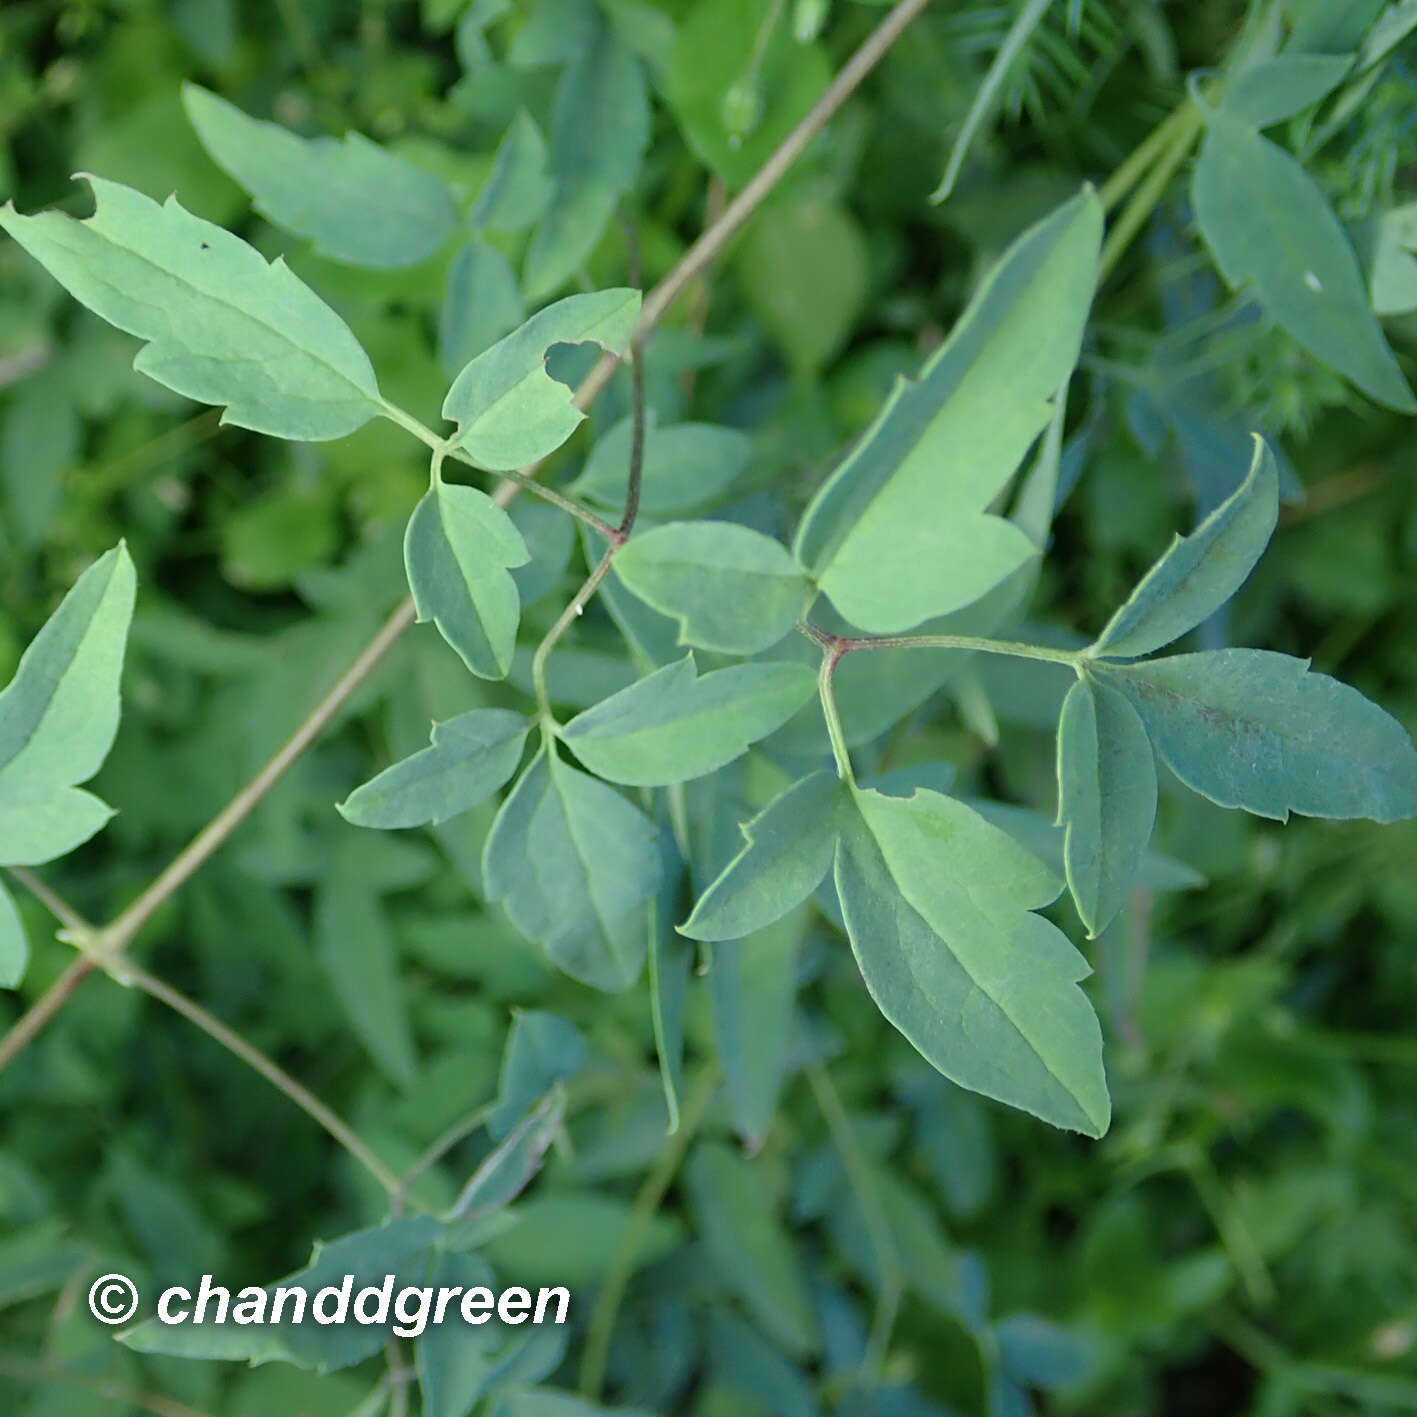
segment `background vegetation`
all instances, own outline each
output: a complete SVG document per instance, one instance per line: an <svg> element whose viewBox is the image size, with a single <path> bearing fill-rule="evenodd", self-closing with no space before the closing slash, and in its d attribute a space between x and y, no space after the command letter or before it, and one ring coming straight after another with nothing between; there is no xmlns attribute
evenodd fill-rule
<svg viewBox="0 0 1417 1417"><path fill-rule="evenodd" d="M496 1098L509 1027L533 1009L578 1028L567 1134L483 1252L506 1282L573 1284L578 1302L569 1345L486 1352L486 1403L509 1381L575 1388L646 1412L716 1414L1342 1414L1417 1410L1416 828L1256 820L1165 785L1157 844L1173 864L1090 946L1116 1116L1100 1143L1064 1133L945 1084L878 1014L828 913L803 913L692 979L687 1000L690 1108L724 1077L696 1132L667 1137L647 986L602 995L553 972L483 900L479 858L493 803L426 833L361 833L330 810L359 782L426 741L427 725L504 693L470 679L428 626L408 629L219 852L143 922L133 957L230 1025L328 1103L396 1173ZM1278 44L1348 54L1386 22L1395 40L1335 102L1272 128L1348 225L1396 354L1413 368L1411 164L1417 153L1417 58L1407 5L1057 0L1028 31L942 202L929 202L1015 12L937 0L914 22L723 253L673 305L646 358L653 415L741 428L741 459L706 509L771 529L787 527L902 372L914 372L1012 236L1091 179L1102 188L1143 144L1135 198L1113 200L1114 244L1070 402L1062 502L1030 617L1036 634L1094 634L1160 550L1237 485L1253 428L1274 442L1290 494L1272 548L1228 615L1201 634L1301 655L1417 722L1417 514L1407 418L1370 402L1218 277L1187 205L1191 145L1143 146L1186 98L1186 78ZM748 180L886 12L860 0L422 0L75 0L12 0L0 10L0 190L22 209L87 210L72 171L117 179L238 231L334 303L370 352L388 397L433 423L449 374L554 292L660 280ZM87 919L114 918L243 786L333 686L401 599L400 529L427 483L418 445L383 422L333 444L286 444L238 430L132 372L133 342L80 309L8 239L0 248L0 679L86 564L124 536L140 573L119 737L94 789L121 812L94 843L42 873ZM38 1417L193 1410L232 1417L418 1410L402 1350L335 1374L176 1361L129 1352L90 1319L83 1298L94 1273L122 1268L153 1289L210 1271L234 1288L299 1269L313 1243L377 1221L385 1192L278 1090L147 992L92 977L0 1074L0 1410ZM478 200L504 132L522 110L549 132L565 68L600 23L623 37L649 106L611 88L592 104L604 229L568 281L524 265L525 225L483 228L482 243L522 271L522 290L452 240L406 271L353 270L264 223L195 138L181 102L186 79L305 134L362 131ZM999 661L923 685L908 717L870 750L879 769L946 759L961 791L1053 812L1056 693L1027 667ZM530 651L586 571L570 524L523 495L514 514L535 548L513 686L530 688ZM557 653L552 692L568 708L593 702L643 671L600 604ZM73 962L41 903L18 889L35 956L14 1017ZM419 1175L410 1194L446 1206L493 1143L474 1129ZM566 483L630 406L623 373L546 475ZM585 1383L586 1328L609 1274L624 1287L603 1374ZM439 321L454 260L481 297ZM780 783L770 747L747 762L759 802ZM628 1222L663 1190L626 1275Z"/></svg>

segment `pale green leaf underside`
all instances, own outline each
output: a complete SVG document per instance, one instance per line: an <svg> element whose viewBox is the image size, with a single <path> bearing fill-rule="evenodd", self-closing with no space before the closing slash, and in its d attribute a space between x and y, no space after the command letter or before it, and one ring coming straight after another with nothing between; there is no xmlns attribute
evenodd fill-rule
<svg viewBox="0 0 1417 1417"><path fill-rule="evenodd" d="M0 695L0 806L40 797L87 780L98 770L112 745L120 718L119 683L135 592L135 573L125 546L119 543L84 572L26 650L12 681Z"/></svg>
<svg viewBox="0 0 1417 1417"><path fill-rule="evenodd" d="M489 679L504 678L510 668L520 614L520 599L509 569L526 564L531 559L522 536L504 510L479 489L440 482L421 499L407 524L404 545L406 571L419 622L432 621L474 674Z"/></svg>
<svg viewBox="0 0 1417 1417"><path fill-rule="evenodd" d="M691 653L580 714L561 730L561 735L579 759L597 775L626 785L655 786L690 780L713 771L743 754L750 744L773 732L814 694L816 676L807 666L793 663L759 663L739 665L699 676Z"/></svg>
<svg viewBox="0 0 1417 1417"><path fill-rule="evenodd" d="M837 817L842 808L844 788L833 774L822 770L790 786L741 829L746 844L702 895L687 921L678 928L682 934L701 940L736 940L772 924L809 896L831 867L838 831Z"/></svg>
<svg viewBox="0 0 1417 1417"><path fill-rule="evenodd" d="M134 368L188 398L226 407L223 421L283 438L316 442L351 434L382 409L373 366L347 325L278 259L271 264L238 237L185 211L173 196L161 205L129 187L90 176L98 207L90 219L79 221L55 210L26 218L7 206L0 209L0 224L80 302L115 326L147 342L134 361Z"/></svg>
<svg viewBox="0 0 1417 1417"><path fill-rule="evenodd" d="M1133 665L1098 665L1098 674L1123 691L1135 706L1158 753L1182 782L1216 803L1284 821L1292 811L1322 818L1368 818L1385 823L1417 814L1417 752L1401 724L1353 688L1308 669L1308 661L1266 651L1227 649L1168 657Z"/></svg>
<svg viewBox="0 0 1417 1417"><path fill-rule="evenodd" d="M0 988L16 988L22 980L28 963L29 954L27 941L17 908L3 881L0 879Z"/></svg>
<svg viewBox="0 0 1417 1417"><path fill-rule="evenodd" d="M1093 654L1121 658L1140 657L1168 644L1196 626L1226 603L1248 576L1269 542L1278 516L1278 474L1273 455L1265 443L1256 436L1253 462L1242 484L1188 536L1175 538L1170 548L1141 581L1123 606L1116 612L1092 648Z"/></svg>
<svg viewBox="0 0 1417 1417"><path fill-rule="evenodd" d="M1127 699L1113 688L1085 677L1074 684L1064 702L1057 735L1057 771L1061 821L1065 828L1064 856L1068 886L1090 937L1096 938L1121 908L1138 877L1156 816L1157 784L1153 752L1143 724Z"/></svg>
<svg viewBox="0 0 1417 1417"><path fill-rule="evenodd" d="M1249 128L1218 115L1212 119L1192 180L1192 202L1199 227L1226 280L1234 288L1251 287L1267 313L1315 357L1337 370L1377 402L1407 413L1417 411L1417 404L1385 340L1370 303L1358 260L1340 223L1313 180L1293 157Z"/></svg>
<svg viewBox="0 0 1417 1417"><path fill-rule="evenodd" d="M377 269L410 266L434 254L458 224L459 212L447 185L434 175L395 156L353 131L342 142L328 137L304 139L277 124L260 121L202 87L187 82L182 93L184 107L201 142L215 162L250 193L258 210L276 225L312 241L318 251L336 261Z"/></svg>
<svg viewBox="0 0 1417 1417"><path fill-rule="evenodd" d="M1098 1022L1078 983L1091 971L1058 928L1030 911L1053 900L1060 882L1030 853L961 803L924 790L905 800L857 790L857 811L844 811L836 858L836 885L854 952L870 992L883 1013L939 1071L960 1085L1092 1137L1105 1133L1110 1115Z"/></svg>
<svg viewBox="0 0 1417 1417"><path fill-rule="evenodd" d="M541 751L503 804L486 842L482 867L488 899L500 902L519 932L544 947L550 959L568 974L594 987L612 991L628 987L640 973L647 947L652 904L664 871L657 831L646 815L610 787Z"/></svg>
<svg viewBox="0 0 1417 1417"><path fill-rule="evenodd" d="M1102 223L1101 205L1089 189L1019 237L986 279L944 346L928 360L917 380L899 382L871 427L809 506L796 539L796 556L848 621L874 633L896 633L971 603L1037 553L1019 527L986 513L1053 412L1051 401L1075 363L1095 284Z"/></svg>
<svg viewBox="0 0 1417 1417"><path fill-rule="evenodd" d="M113 815L113 810L93 794L74 787L62 787L41 796L16 800L0 791L0 864L31 866L53 860L75 849L100 831Z"/></svg>
<svg viewBox="0 0 1417 1417"><path fill-rule="evenodd" d="M446 397L442 414L459 425L451 445L476 465L495 470L515 470L547 456L569 438L585 416L573 403L571 389L552 378L545 368L546 353L554 344L592 342L617 355L625 352L639 316L641 293L630 289L614 288L597 292L574 295L550 305L468 363L458 375Z"/></svg>
<svg viewBox="0 0 1417 1417"><path fill-rule="evenodd" d="M346 820L357 826L386 829L422 826L444 822L483 801L512 776L520 760L529 724L522 715L503 709L477 709L433 726L430 746L389 767L351 793L337 808Z"/></svg>
<svg viewBox="0 0 1417 1417"><path fill-rule="evenodd" d="M615 572L630 591L653 608L679 621L679 642L726 653L753 654L769 648L789 632L804 609L811 588L785 547L760 532L725 521L672 522L632 538L613 560Z"/></svg>

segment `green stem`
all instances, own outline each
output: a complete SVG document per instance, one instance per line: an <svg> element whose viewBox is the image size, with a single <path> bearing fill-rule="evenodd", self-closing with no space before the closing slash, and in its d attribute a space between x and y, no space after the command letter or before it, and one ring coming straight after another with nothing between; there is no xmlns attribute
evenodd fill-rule
<svg viewBox="0 0 1417 1417"><path fill-rule="evenodd" d="M843 727L834 698L832 682L836 666L841 656L841 652L827 647L823 654L818 682L818 691L839 778L848 784L854 786L854 777Z"/></svg>
<svg viewBox="0 0 1417 1417"><path fill-rule="evenodd" d="M678 1130L668 1137L663 1151L638 1191L628 1220L595 1301L587 1331L579 1378L579 1392L593 1402L599 1398L603 1386L609 1349L618 1312L637 1257L652 1222L718 1087L717 1068L711 1065L701 1070L688 1092Z"/></svg>
<svg viewBox="0 0 1417 1417"><path fill-rule="evenodd" d="M398 1190L392 1197L392 1207L395 1215L401 1210L409 1190L416 1181L458 1144L486 1124L496 1106L496 1100L483 1104L449 1128L437 1138L400 1179Z"/></svg>
<svg viewBox="0 0 1417 1417"><path fill-rule="evenodd" d="M386 400L380 400L382 415L403 428L432 450L448 450L447 440L440 437L412 415Z"/></svg>
<svg viewBox="0 0 1417 1417"><path fill-rule="evenodd" d="M981 637L948 635L855 637L836 636L806 622L798 622L798 631L839 658L850 653L897 649L944 649L994 654L1062 664L1075 668L1085 656L1085 651L1074 651Z"/></svg>
<svg viewBox="0 0 1417 1417"><path fill-rule="evenodd" d="M1128 202L1109 232L1101 254L1099 273L1099 282L1109 275L1150 217L1164 194L1173 176L1187 156L1204 127L1204 118L1199 108L1189 98L1175 116L1176 122L1167 144L1161 148L1157 160Z"/></svg>
<svg viewBox="0 0 1417 1417"><path fill-rule="evenodd" d="M818 1062L807 1067L808 1080L827 1125L860 1210L880 1273L880 1286L867 1351L867 1371L877 1377L881 1374L905 1285L904 1274L879 1190L839 1096L825 1068Z"/></svg>
<svg viewBox="0 0 1417 1417"><path fill-rule="evenodd" d="M543 721L547 723L553 722L546 679L546 665L552 649L572 623L579 617L610 569L616 547L613 543L571 601L537 647L532 662L532 681L539 712Z"/></svg>
<svg viewBox="0 0 1417 1417"><path fill-rule="evenodd" d="M1105 211L1110 211L1137 183L1172 141L1177 130L1184 124L1188 111L1194 106L1188 96L1141 142L1112 174L1099 190L1099 198Z"/></svg>

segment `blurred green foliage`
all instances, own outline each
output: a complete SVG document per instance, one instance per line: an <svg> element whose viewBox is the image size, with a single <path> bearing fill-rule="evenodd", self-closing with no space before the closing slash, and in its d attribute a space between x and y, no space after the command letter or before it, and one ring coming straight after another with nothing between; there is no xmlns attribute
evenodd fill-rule
<svg viewBox="0 0 1417 1417"><path fill-rule="evenodd" d="M1117 1115L1105 1140L1088 1143L951 1087L927 1067L867 998L827 903L806 906L749 944L720 944L683 995L689 1057L726 1081L639 1251L607 1357L609 1397L660 1414L1238 1414L1315 1417L1417 1410L1417 826L1260 821L1208 805L1163 777L1158 848L1206 877L1206 890L1142 889L1090 950ZM555 291L627 283L626 210L648 287L791 129L883 12L872 3L732 0L10 0L0 11L0 190L22 209L85 210L69 173L87 171L181 203L288 261L355 329L391 399L431 423L451 373ZM1398 35L1336 104L1269 127L1348 225L1399 359L1411 371L1417 289L1402 284L1417 138L1417 59L1400 4L1058 1L1029 38L944 205L927 202L1011 15L1010 8L936 0L664 324L647 365L657 421L739 429L736 472L708 496L738 520L780 536L900 375L940 342L987 263L1085 178L1102 183L1185 96L1185 76L1280 42L1334 55ZM579 1029L565 1141L482 1253L503 1281L576 1286L570 1349L515 1355L517 1381L573 1386L593 1293L612 1268L636 1193L667 1145L647 980L623 994L598 994L551 970L483 900L480 862L493 804L413 837L358 832L331 809L377 769L426 745L429 722L511 698L470 678L427 626L413 628L223 851L153 918L136 952L325 1098L396 1171L494 1097L512 1022L553 1013ZM64 589L121 536L140 571L119 740L93 787L119 816L48 878L93 920L119 911L260 766L355 657L402 594L399 530L427 485L418 446L382 421L336 443L284 444L236 429L132 372L133 342L76 307L12 241L0 245L0 672L6 677ZM382 1358L335 1374L186 1362L129 1352L89 1318L82 1298L93 1273L121 1268L148 1290L210 1272L234 1289L302 1268L312 1244L378 1221L384 1193L244 1065L138 992L96 979L0 1078L0 1410L39 1417L139 1412L145 1391L221 1416L353 1413L382 1380ZM1184 174L1171 184L1101 293L1069 409L1062 504L1029 617L1037 637L1097 632L1156 554L1244 475L1249 428L1276 439L1290 498L1271 552L1202 645L1240 642L1303 655L1417 723L1417 514L1406 418L1373 404L1220 279L1196 235ZM450 183L478 232L408 269L351 270L268 225L200 147L182 106L184 80L309 136L362 132ZM1054 811L1053 732L1066 679L1000 660L946 683L914 663L907 719L871 750L881 771L946 760L958 794ZM556 701L588 706L642 673L656 628L611 584L551 664ZM585 573L568 525L525 496L512 510L535 555L516 573L525 608L512 685L529 688L532 647ZM592 499L630 404L622 374L547 474ZM465 1139L415 1187L428 1205L448 1206L494 1144L495 1130ZM571 112L565 80L609 34L625 79ZM70 961L41 908L24 895L35 998ZM732 770L744 816L786 785L779 762L759 752ZM874 1298L898 1280L904 1297L878 1373L864 1377ZM442 314L450 280L471 290L462 326Z"/></svg>

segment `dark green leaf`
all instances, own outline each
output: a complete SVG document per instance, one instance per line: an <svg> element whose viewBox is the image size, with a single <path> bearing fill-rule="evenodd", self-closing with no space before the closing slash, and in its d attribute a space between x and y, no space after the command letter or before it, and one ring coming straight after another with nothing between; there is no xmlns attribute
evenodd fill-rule
<svg viewBox="0 0 1417 1417"><path fill-rule="evenodd" d="M525 109L519 109L499 144L491 173L478 198L471 215L473 225L499 231L520 231L530 226L544 213L556 187L548 169L546 142L535 122Z"/></svg>
<svg viewBox="0 0 1417 1417"><path fill-rule="evenodd" d="M438 347L439 365L450 379L456 376L464 366L526 320L525 311L516 277L509 261L501 252L475 236L460 250L449 268L439 320Z"/></svg>
<svg viewBox="0 0 1417 1417"><path fill-rule="evenodd" d="M496 1109L489 1118L488 1129L495 1138L504 1138L557 1082L565 1081L580 1071L590 1059L589 1050L579 1030L565 1018L538 1009L515 1013L501 1064Z"/></svg>

